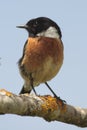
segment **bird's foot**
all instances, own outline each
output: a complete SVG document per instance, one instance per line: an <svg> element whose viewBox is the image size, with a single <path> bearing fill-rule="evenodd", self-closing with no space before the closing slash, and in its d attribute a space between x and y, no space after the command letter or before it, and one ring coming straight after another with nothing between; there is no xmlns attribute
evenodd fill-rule
<svg viewBox="0 0 87 130"><path fill-rule="evenodd" d="M58 100L56 101L59 101L62 105L62 107L65 103L66 105L66 101L55 95L54 97Z"/></svg>

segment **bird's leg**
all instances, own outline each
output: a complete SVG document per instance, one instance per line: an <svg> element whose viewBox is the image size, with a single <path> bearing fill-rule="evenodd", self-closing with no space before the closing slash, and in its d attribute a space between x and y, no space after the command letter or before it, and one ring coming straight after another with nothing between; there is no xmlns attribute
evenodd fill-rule
<svg viewBox="0 0 87 130"><path fill-rule="evenodd" d="M30 73L30 84L35 94L36 96L37 94L33 85L33 80L32 73Z"/></svg>
<svg viewBox="0 0 87 130"><path fill-rule="evenodd" d="M47 86L54 96L54 97L58 97L57 96L55 93L48 84L46 81L45 84Z"/></svg>
<svg viewBox="0 0 87 130"><path fill-rule="evenodd" d="M46 81L45 84L47 86L54 96L56 98L62 102L62 103L66 103L66 101L61 99L62 98L58 97L48 84Z"/></svg>

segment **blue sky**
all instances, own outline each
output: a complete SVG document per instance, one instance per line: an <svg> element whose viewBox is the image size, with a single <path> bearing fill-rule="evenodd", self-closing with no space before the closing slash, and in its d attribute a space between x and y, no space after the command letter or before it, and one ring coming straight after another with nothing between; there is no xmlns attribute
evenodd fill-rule
<svg viewBox="0 0 87 130"><path fill-rule="evenodd" d="M62 40L64 44L64 62L62 67L58 75L52 80L49 83L52 88L62 99L66 100L68 104L70 104L74 106L78 106L82 107L87 108L86 100L87 98L87 64L87 1L85 0L65 0L67 1L61 0L54 0L56 1L48 0L42 0L44 1L39 0L35 1L36 0L16 0L14 1L10 0L6 1L4 0L0 2L0 55L1 59L0 60L1 65L0 66L0 88L3 88L16 94L18 94L22 87L23 83L23 81L19 73L18 67L17 63L22 54L23 47L26 40L28 36L27 32L25 30L21 30L16 28L17 25L24 24L29 20L33 18L41 16L45 16L50 18L57 22L60 27L62 31ZM13 129L11 130L20 129L22 130L27 129L25 130L34 129L43 129L51 130L55 129L56 130L60 129L65 130L77 130L82 128L80 128L72 125L68 125L63 123L57 122L56 121L49 123L40 118L36 117L23 117L15 115L10 115L6 114L8 115L0 115L0 129ZM36 88L36 91L40 94L51 94L49 90L46 88L44 84L43 84Z"/></svg>

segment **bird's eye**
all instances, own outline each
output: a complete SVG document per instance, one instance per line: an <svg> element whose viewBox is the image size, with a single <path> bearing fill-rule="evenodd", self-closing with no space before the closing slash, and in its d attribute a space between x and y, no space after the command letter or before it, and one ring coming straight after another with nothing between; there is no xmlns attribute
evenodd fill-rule
<svg viewBox="0 0 87 130"><path fill-rule="evenodd" d="M38 21L36 21L35 24L38 25Z"/></svg>
<svg viewBox="0 0 87 130"><path fill-rule="evenodd" d="M34 24L35 27L38 26L38 21L36 20Z"/></svg>

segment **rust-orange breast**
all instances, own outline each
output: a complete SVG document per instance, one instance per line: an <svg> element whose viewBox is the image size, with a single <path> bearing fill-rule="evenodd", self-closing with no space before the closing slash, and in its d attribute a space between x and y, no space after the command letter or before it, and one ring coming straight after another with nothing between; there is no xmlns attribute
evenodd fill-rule
<svg viewBox="0 0 87 130"><path fill-rule="evenodd" d="M43 83L45 80L49 80L57 74L63 62L63 45L61 40L59 39L50 38L44 37L38 37L34 38L28 38L28 41L25 47L25 51L24 55L25 54L22 60L21 65L23 65L26 72L29 73L33 73L35 72L34 76L36 75L35 79L37 79L37 81L40 77L41 79L41 75L43 76L42 81Z"/></svg>

